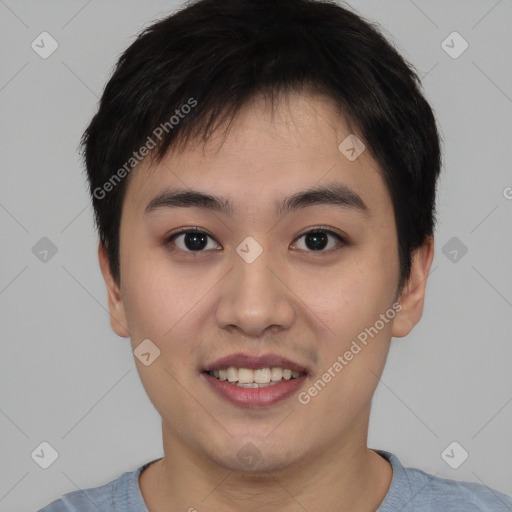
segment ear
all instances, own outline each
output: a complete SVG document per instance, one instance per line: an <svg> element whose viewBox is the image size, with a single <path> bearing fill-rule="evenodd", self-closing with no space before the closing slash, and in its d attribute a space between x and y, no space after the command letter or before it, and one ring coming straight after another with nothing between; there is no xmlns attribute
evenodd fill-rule
<svg viewBox="0 0 512 512"><path fill-rule="evenodd" d="M403 337L410 333L413 328L420 320L423 312L424 300L427 281L434 255L434 241L433 237L429 237L425 244L416 250L413 254L411 266L411 274L400 296L399 301L402 307L395 317L392 332L392 337Z"/></svg>
<svg viewBox="0 0 512 512"><path fill-rule="evenodd" d="M100 268L107 287L108 299L108 305L110 316L110 324L113 330L118 336L126 338L130 336L127 327L125 310L123 300L121 296L119 287L112 275L107 250L100 241L98 248L98 256Z"/></svg>

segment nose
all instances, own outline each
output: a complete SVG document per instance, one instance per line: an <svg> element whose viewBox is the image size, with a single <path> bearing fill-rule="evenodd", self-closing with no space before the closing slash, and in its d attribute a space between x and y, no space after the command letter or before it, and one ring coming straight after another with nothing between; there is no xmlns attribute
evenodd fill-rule
<svg viewBox="0 0 512 512"><path fill-rule="evenodd" d="M249 264L235 252L234 259L234 266L222 281L219 299L216 310L216 320L220 328L229 329L237 329L246 336L257 337L264 335L266 330L277 329L281 330L290 328L294 321L297 309L295 303L297 299L292 290L293 286L288 282L290 278L284 268L268 251L263 250L260 256Z"/></svg>

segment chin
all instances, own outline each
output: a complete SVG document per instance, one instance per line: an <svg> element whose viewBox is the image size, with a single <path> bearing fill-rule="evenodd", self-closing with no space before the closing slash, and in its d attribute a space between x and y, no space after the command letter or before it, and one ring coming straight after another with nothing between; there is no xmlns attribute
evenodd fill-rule
<svg viewBox="0 0 512 512"><path fill-rule="evenodd" d="M209 455L213 461L220 466L228 470L245 473L255 476L260 475L269 477L267 473L284 469L299 461L300 455L293 446L287 447L284 442L284 438L275 439L270 439L264 436L249 436L245 435L238 438L234 436L217 448ZM210 442L205 448L206 451L211 451L212 444ZM291 442L290 436L287 436L288 441Z"/></svg>

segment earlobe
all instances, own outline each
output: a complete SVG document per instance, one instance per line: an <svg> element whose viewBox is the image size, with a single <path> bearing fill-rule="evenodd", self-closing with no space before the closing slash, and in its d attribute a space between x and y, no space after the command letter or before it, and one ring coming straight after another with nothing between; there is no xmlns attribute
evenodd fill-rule
<svg viewBox="0 0 512 512"><path fill-rule="evenodd" d="M413 253L410 277L404 288L399 299L402 309L396 316L394 320L392 332L392 337L403 337L409 334L422 317L427 281L434 255L434 237L429 237L422 247L418 249Z"/></svg>
<svg viewBox="0 0 512 512"><path fill-rule="evenodd" d="M118 284L117 284L112 275L107 250L100 241L98 248L98 258L101 271L106 285L108 298L108 305L110 317L110 324L113 330L118 336L126 338L130 336L127 327L125 308Z"/></svg>

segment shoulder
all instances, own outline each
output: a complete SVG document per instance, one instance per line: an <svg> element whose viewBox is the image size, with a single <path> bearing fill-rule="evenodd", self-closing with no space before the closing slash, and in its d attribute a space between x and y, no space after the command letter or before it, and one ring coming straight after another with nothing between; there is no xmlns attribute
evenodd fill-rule
<svg viewBox="0 0 512 512"><path fill-rule="evenodd" d="M119 477L104 485L98 487L83 489L65 494L59 499L52 502L36 512L127 512L132 510L147 511L140 490L138 483L138 475L154 460L139 467L133 471L123 473Z"/></svg>
<svg viewBox="0 0 512 512"><path fill-rule="evenodd" d="M441 478L423 471L417 468L403 467L397 457L389 452L377 451L390 461L394 472L392 484L382 505L385 505L388 498L396 503L399 499L405 510L421 512L442 511L449 510L453 512L512 512L512 498L498 491L479 483ZM381 512L387 512L387 508L383 507Z"/></svg>
<svg viewBox="0 0 512 512"><path fill-rule="evenodd" d="M512 498L498 491L479 483L441 478L424 472L416 468L406 468L406 472L410 480L416 483L415 487L421 502L427 504L435 510L445 510L449 504L451 510L458 510L466 512L512 512Z"/></svg>
<svg viewBox="0 0 512 512"><path fill-rule="evenodd" d="M103 512L113 512L116 510L113 505L113 491L121 477L105 485L94 488L89 488L71 492L65 494L59 499L52 502L36 512L98 512L99 509Z"/></svg>

